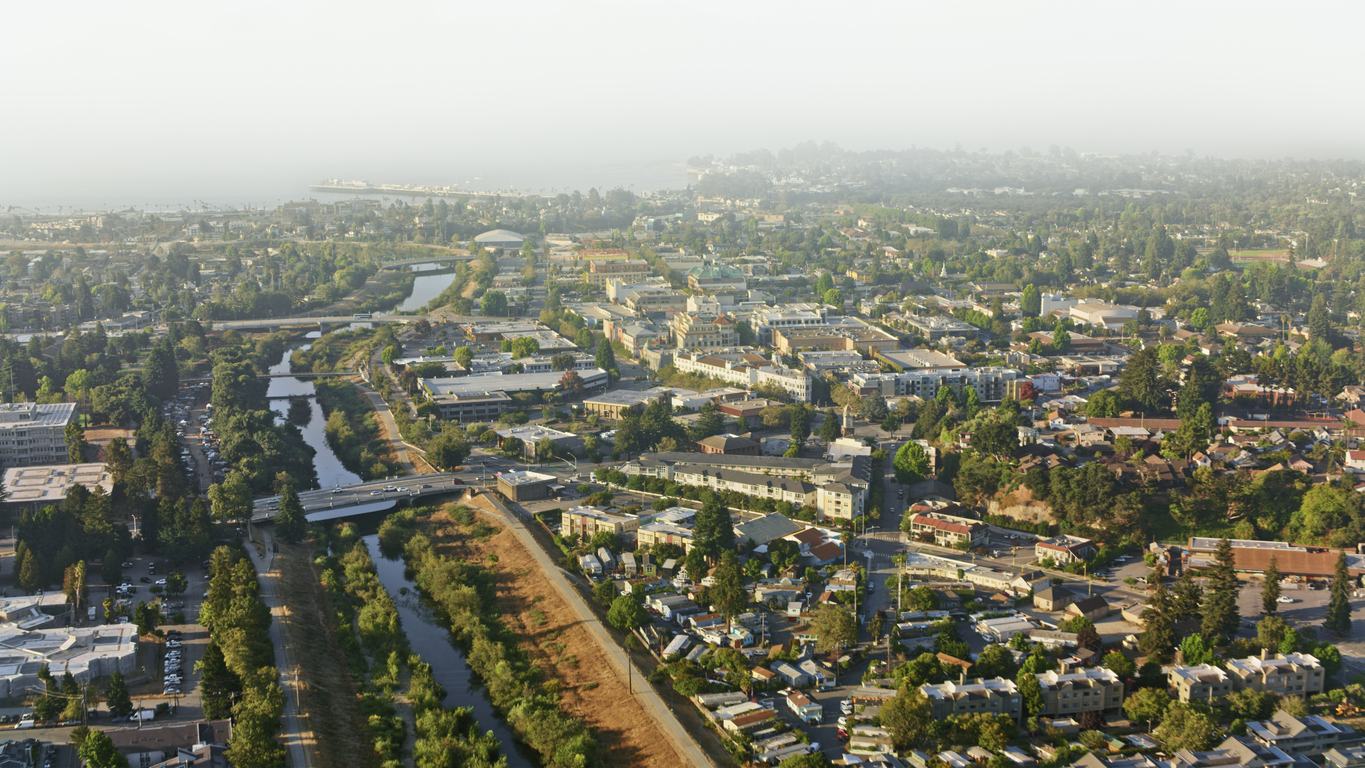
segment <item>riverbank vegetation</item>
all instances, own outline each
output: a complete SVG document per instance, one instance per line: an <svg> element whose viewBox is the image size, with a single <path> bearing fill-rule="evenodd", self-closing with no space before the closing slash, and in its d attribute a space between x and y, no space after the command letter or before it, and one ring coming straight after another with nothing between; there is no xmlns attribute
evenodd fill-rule
<svg viewBox="0 0 1365 768"><path fill-rule="evenodd" d="M317 484L314 461L316 450L306 443L300 429L290 422L276 423L276 414L269 409L267 397L268 379L259 378L284 352L284 339L277 335L256 342L224 343L213 351L212 404L214 408L213 430L218 439L219 451L231 471L239 473L252 493L260 493L272 488L280 475L287 475L299 489L315 488Z"/></svg>
<svg viewBox="0 0 1365 768"><path fill-rule="evenodd" d="M325 431L329 444L347 469L368 480L390 477L398 471L399 463L387 450L386 442L382 438L376 415L370 403L352 382L335 379L317 379L315 385L318 400L326 418Z"/></svg>
<svg viewBox="0 0 1365 768"><path fill-rule="evenodd" d="M416 768L444 768L455 765L479 768L506 768L506 756L499 756L499 741L490 733L481 731L468 708L444 708L445 691L435 682L430 665L409 649L394 600L380 582L371 555L350 524L331 528L330 537L318 537L321 583L332 607L336 642L345 652L353 679L360 688L360 705L377 761L385 768L402 766L408 726L395 706L395 695L401 687L404 667L409 671L405 699L411 707L416 733L413 755Z"/></svg>
<svg viewBox="0 0 1365 768"><path fill-rule="evenodd" d="M468 663L486 689L494 708L507 720L518 740L538 754L542 765L554 768L595 764L598 760L596 736L580 721L561 712L558 682L545 680L544 675L518 643L520 638L507 628L493 585L492 563L484 564L455 560L440 553L432 539L418 529L418 519L430 516L433 510L427 508L391 515L380 529L381 550L391 552L400 548L422 594L451 633L453 640L465 650ZM474 520L467 507L454 507L452 514ZM443 528L442 536L465 535Z"/></svg>

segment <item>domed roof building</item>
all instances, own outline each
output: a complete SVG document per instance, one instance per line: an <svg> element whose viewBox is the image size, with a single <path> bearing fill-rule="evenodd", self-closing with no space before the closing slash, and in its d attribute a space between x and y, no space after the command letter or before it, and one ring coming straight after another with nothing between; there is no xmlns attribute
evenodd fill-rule
<svg viewBox="0 0 1365 768"><path fill-rule="evenodd" d="M521 249L526 239L523 235L507 230L497 229L476 236L473 241L484 248L495 248L517 250Z"/></svg>

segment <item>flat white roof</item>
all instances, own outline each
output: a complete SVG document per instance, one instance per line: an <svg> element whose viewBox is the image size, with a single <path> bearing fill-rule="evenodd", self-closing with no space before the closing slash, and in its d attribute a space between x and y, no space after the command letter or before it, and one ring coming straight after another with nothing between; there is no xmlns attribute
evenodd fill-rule
<svg viewBox="0 0 1365 768"><path fill-rule="evenodd" d="M93 491L99 487L107 494L112 492L112 477L104 463L88 463L84 464L48 465L9 468L4 472L3 483L7 501L11 503L58 503L64 499L72 486L78 483Z"/></svg>

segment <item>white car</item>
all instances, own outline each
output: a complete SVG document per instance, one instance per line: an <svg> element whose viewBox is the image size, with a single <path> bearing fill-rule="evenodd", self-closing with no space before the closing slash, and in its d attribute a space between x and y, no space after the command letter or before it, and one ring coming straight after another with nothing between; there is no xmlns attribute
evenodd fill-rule
<svg viewBox="0 0 1365 768"><path fill-rule="evenodd" d="M1281 596L1277 598L1277 603L1286 603L1291 604L1295 602L1295 599L1287 596Z"/></svg>

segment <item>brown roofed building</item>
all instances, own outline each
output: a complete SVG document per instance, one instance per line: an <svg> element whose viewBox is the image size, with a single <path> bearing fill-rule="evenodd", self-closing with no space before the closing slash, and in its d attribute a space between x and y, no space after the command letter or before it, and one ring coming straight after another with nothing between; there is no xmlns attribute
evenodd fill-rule
<svg viewBox="0 0 1365 768"><path fill-rule="evenodd" d="M704 439L697 442L698 449L701 453L732 455L760 455L760 445L756 442L744 437L733 435L716 435Z"/></svg>
<svg viewBox="0 0 1365 768"><path fill-rule="evenodd" d="M1344 550L1322 547L1303 546L1276 541L1231 540L1235 571L1247 573L1264 573L1271 558L1275 558L1278 571L1285 576L1329 577L1334 573L1338 555ZM1201 569L1212 566L1219 539L1208 537L1191 537L1184 555L1185 568ZM1365 556L1345 550L1348 570L1353 579L1365 574Z"/></svg>
<svg viewBox="0 0 1365 768"><path fill-rule="evenodd" d="M932 537L935 543L941 546L974 546L985 541L988 534L988 528L979 522L968 519L930 513L914 515L911 519L911 534L927 538Z"/></svg>

